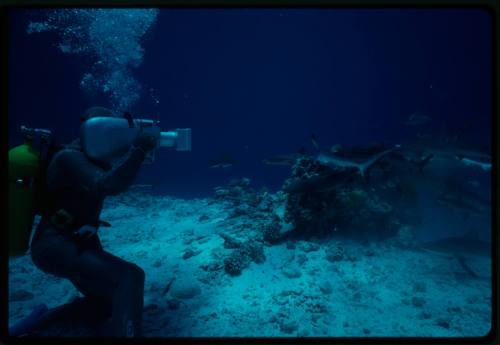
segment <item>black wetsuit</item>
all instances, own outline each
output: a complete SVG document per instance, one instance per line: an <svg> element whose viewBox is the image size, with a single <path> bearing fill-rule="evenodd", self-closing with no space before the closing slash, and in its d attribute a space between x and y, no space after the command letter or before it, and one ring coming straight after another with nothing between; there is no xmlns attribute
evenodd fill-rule
<svg viewBox="0 0 500 345"><path fill-rule="evenodd" d="M47 185L50 202L49 211L43 215L31 244L31 257L36 266L45 272L68 279L86 296L102 301L102 305L109 308L111 313L110 331L112 336L140 336L142 331L142 317L144 278L144 271L136 265L125 261L104 251L97 234L87 239L80 239L73 234L83 225L99 226L99 218L105 196L115 195L125 190L132 183L145 156L145 152L139 148L133 147L115 164L106 168L100 164L91 160L82 152L78 140L67 148L57 153L52 160L47 171ZM64 228L57 227L51 219L55 211L64 209L74 219Z"/></svg>

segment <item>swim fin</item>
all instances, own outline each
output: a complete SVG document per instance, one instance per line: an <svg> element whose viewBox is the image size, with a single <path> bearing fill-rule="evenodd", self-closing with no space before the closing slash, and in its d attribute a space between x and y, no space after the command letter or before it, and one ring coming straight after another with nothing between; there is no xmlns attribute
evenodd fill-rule
<svg viewBox="0 0 500 345"><path fill-rule="evenodd" d="M99 325L111 316L111 306L104 305L101 301L94 298L86 297L79 297L74 300L66 304L49 309L45 304L37 306L28 317L20 321L9 328L9 335L18 337L23 336L29 337L50 336L76 337L81 336L99 336L100 329Z"/></svg>
<svg viewBox="0 0 500 345"><path fill-rule="evenodd" d="M42 304L35 306L30 315L9 327L9 336L14 337L19 337L25 335L32 329L36 327L41 321L44 314L49 310L46 304Z"/></svg>

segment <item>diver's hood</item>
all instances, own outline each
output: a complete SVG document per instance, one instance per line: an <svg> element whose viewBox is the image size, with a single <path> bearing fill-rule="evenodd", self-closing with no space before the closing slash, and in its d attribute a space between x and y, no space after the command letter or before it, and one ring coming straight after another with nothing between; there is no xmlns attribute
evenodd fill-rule
<svg viewBox="0 0 500 345"><path fill-rule="evenodd" d="M134 120L134 124L125 118L103 117L94 117L84 122L81 127L81 142L83 151L89 158L100 161L109 162L126 153L131 147L141 130L141 126L136 126L140 120Z"/></svg>

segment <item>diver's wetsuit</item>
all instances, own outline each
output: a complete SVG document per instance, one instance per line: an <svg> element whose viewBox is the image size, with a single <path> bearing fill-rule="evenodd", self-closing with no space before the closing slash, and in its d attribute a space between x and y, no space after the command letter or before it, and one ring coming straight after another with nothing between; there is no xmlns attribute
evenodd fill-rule
<svg viewBox="0 0 500 345"><path fill-rule="evenodd" d="M104 198L109 195L114 195L123 191L132 183L145 156L145 152L140 148L133 147L112 167L106 168L88 158L79 148L79 142L75 141L72 145L56 154L48 167L47 176L48 191L51 201L50 211L42 217L31 244L31 257L36 266L45 272L68 279L86 296L98 299L111 308L111 331L114 336L141 336L144 280L144 271L136 265L125 261L104 251L97 235L84 239L79 239L72 233L84 225L98 226ZM74 218L70 224L61 228L55 225L51 219L53 213L62 208Z"/></svg>

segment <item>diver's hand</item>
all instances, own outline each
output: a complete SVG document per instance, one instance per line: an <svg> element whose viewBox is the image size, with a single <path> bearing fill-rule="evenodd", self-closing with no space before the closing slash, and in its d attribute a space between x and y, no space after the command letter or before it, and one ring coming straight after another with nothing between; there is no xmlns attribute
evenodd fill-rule
<svg viewBox="0 0 500 345"><path fill-rule="evenodd" d="M89 238L93 236L97 233L97 227L95 227L88 225L84 225L77 230L74 233L76 237L82 239Z"/></svg>
<svg viewBox="0 0 500 345"><path fill-rule="evenodd" d="M147 152L155 148L157 143L157 141L156 137L152 135L147 133L141 132L136 139L134 143L134 146L140 148L145 152Z"/></svg>

